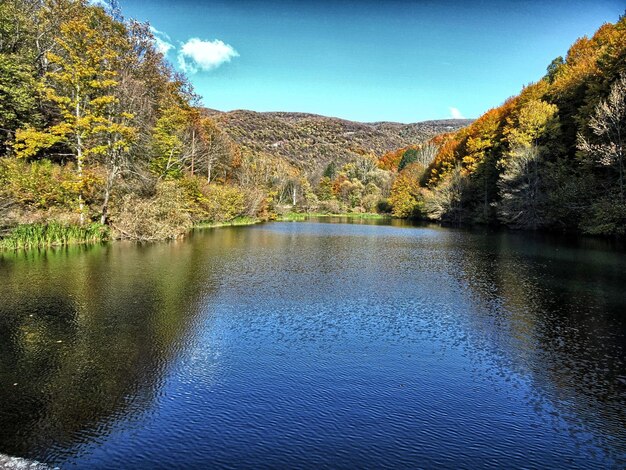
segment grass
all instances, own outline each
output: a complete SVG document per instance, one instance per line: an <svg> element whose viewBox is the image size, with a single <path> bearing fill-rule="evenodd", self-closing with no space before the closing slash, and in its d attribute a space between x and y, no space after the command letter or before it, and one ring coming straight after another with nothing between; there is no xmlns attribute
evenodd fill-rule
<svg viewBox="0 0 626 470"><path fill-rule="evenodd" d="M109 227L96 223L82 226L62 224L57 222L51 222L47 224L27 224L19 225L4 236L0 236L0 250L25 250L37 248L44 248L78 244L100 243L110 239ZM193 228L208 228L228 226L242 226L260 223L259 219L247 217L239 217L227 222L204 223L196 224Z"/></svg>
<svg viewBox="0 0 626 470"><path fill-rule="evenodd" d="M101 243L110 239L110 233L108 227L97 223L82 226L62 224L57 222L51 222L47 224L29 224L19 225L5 236L0 238L0 250L24 250L36 248L43 248L75 244ZM343 217L361 219L383 219L388 217L383 215L370 213L350 213L338 214L316 213L299 213L291 212L277 218L278 221L302 221L316 217ZM208 222L195 224L193 228L211 228L231 226L243 226L261 223L260 219L243 216L226 222Z"/></svg>
<svg viewBox="0 0 626 470"><path fill-rule="evenodd" d="M73 244L96 243L102 242L109 239L109 231L107 227L103 225L95 223L83 226L69 225L63 224L56 222L52 222L47 224L29 224L19 225L4 237L0 239L0 250L17 250L58 246Z"/></svg>
<svg viewBox="0 0 626 470"><path fill-rule="evenodd" d="M238 217L230 221L222 222L205 222L194 224L194 228L211 228L231 226L243 226L256 224L261 222L261 220L256 218L246 217L248 216L241 216L243 217Z"/></svg>
<svg viewBox="0 0 626 470"><path fill-rule="evenodd" d="M359 219L385 219L389 217L389 216L379 214L375 213L342 213L338 214L320 213L299 213L291 212L277 218L278 221L301 221L306 220L311 218L324 217L339 217Z"/></svg>

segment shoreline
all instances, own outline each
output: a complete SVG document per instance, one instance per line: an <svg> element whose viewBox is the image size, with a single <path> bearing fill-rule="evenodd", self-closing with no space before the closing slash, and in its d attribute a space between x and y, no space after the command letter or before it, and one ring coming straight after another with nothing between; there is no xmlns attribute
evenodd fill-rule
<svg viewBox="0 0 626 470"><path fill-rule="evenodd" d="M316 212L306 213L290 212L276 218L275 221L301 221L313 218L341 218L360 219L383 220L388 219L390 220L394 218L389 215L374 213L314 213Z"/></svg>
<svg viewBox="0 0 626 470"><path fill-rule="evenodd" d="M129 239L110 237L111 232L109 227L94 223L83 227L61 224L57 222L52 222L45 224L20 224L7 233L4 237L0 237L0 253L29 251L35 249L44 249L80 245L89 245L119 241L134 241ZM300 213L292 212L274 219L266 220L244 216L223 222L209 222L194 224L182 238L196 230L241 226L249 226L267 222L273 222L304 221L312 218L333 217L360 219L391 219L391 217L379 214L369 213L354 213L336 214L314 213ZM168 241L168 239L153 240L159 242ZM55 232L51 236L50 232Z"/></svg>
<svg viewBox="0 0 626 470"><path fill-rule="evenodd" d="M19 225L5 236L0 238L0 255L7 253L28 252L34 250L56 249L70 246L93 245L121 241L140 241L124 238L109 237L111 232L108 226L101 226L95 223L82 228L74 225L63 225L56 222L52 222L48 224L27 224ZM244 216L225 222L209 222L195 224L183 235L177 239L182 239L198 230L228 227L239 227L250 226L270 222L301 222L316 219L334 219L379 220L403 220L408 221L416 219L396 218L388 214L366 213L304 213L290 212L272 219L263 219ZM560 237L610 242L614 242L626 247L626 242L623 238L570 232L540 231L514 230L501 227L466 225L459 226L442 224L435 221L426 221L444 228L461 229L473 231L480 227L481 231L498 231L503 229L508 232L522 232L530 236L537 235L550 235ZM71 236L64 235L52 240L44 240L33 237L16 240L11 240L12 234L20 230L28 230L35 226L41 227L65 228L68 232L77 231L81 235L91 230L88 236ZM150 242L162 242L171 241L171 239L150 240Z"/></svg>

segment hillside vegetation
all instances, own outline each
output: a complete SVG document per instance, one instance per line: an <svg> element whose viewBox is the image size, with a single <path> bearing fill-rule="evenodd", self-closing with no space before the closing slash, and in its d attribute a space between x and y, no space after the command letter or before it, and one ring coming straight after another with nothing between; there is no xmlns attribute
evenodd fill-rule
<svg viewBox="0 0 626 470"><path fill-rule="evenodd" d="M554 59L545 76L474 122L467 120L429 121L415 124L359 123L303 113L220 112L204 108L186 78L175 71L158 51L149 25L125 19L119 10L106 10L85 0L4 0L0 7L0 248L22 248L121 238L147 241L181 237L195 224L213 225L245 220L267 220L295 212L356 213L383 212L399 217L425 217L443 222L503 224L514 228L571 230L597 234L624 234L626 230L626 182L624 152L626 104L626 19L602 26L593 38L580 38L564 58Z"/></svg>
<svg viewBox="0 0 626 470"><path fill-rule="evenodd" d="M205 109L184 76L174 71L159 52L149 25L125 19L119 10L106 9L84 0L4 0L0 8L0 248L23 248L124 238L147 241L181 237L195 224L214 225L232 221L270 219L292 211L359 212L389 209L387 201L395 171L378 167L378 159L385 151L434 136L438 131L456 129L465 122L433 122L407 125L391 123L362 124L318 116L289 113L218 112Z"/></svg>
<svg viewBox="0 0 626 470"><path fill-rule="evenodd" d="M244 150L253 153L267 153L275 157L280 157L301 168L309 174L319 177L328 164L332 162L339 166L348 163L356 157L369 154L379 156L395 149L425 141L439 134L459 129L469 124L472 120L441 120L407 124L388 122L364 123L311 114L301 113L271 112L263 113L241 110L226 112L210 110L209 113L223 130Z"/></svg>
<svg viewBox="0 0 626 470"><path fill-rule="evenodd" d="M626 184L625 180L626 134L626 18L622 17L616 24L605 24L590 38L582 37L572 45L565 58L558 57L548 66L546 75L497 108L491 109L470 125L454 133L437 137L432 143L437 149L431 162L420 161L409 165L400 172L391 198L405 203L404 215L424 217L451 223L474 223L503 224L512 228L566 230L592 234L619 235L626 233ZM399 158L388 156L386 162L392 165Z"/></svg>

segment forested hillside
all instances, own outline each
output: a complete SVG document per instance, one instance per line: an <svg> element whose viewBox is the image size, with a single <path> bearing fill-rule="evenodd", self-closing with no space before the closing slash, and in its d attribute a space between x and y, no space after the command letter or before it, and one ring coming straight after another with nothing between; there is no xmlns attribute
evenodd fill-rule
<svg viewBox="0 0 626 470"><path fill-rule="evenodd" d="M433 143L437 148L432 162L412 163L402 170L392 197L404 203L402 214L425 217L446 222L503 224L512 228L569 230L592 234L624 234L626 230L625 146L626 142L626 18L622 17L616 24L604 24L592 38L583 37L574 43L564 58L558 57L548 66L546 75L497 108L490 110L469 126L455 133L436 138ZM386 159L393 164L393 156Z"/></svg>
<svg viewBox="0 0 626 470"><path fill-rule="evenodd" d="M158 50L149 25L124 18L119 10L97 7L84 0L3 0L0 9L0 247L11 248L122 238L145 240L175 238L187 232L194 224L227 222L238 218L271 219L292 211L321 212L389 212L398 217L425 217L443 222L502 224L514 228L571 230L597 234L623 234L626 230L624 147L626 111L626 20L604 25L592 38L580 38L564 58L554 59L545 76L474 122L467 120L430 121L416 124L360 123L300 113L219 112L203 107L189 82L167 62Z"/></svg>
<svg viewBox="0 0 626 470"><path fill-rule="evenodd" d="M377 159L384 150L433 135L442 126L459 126L453 122L407 126L390 123L360 124L313 116L279 114L268 116L244 112L221 114L203 108L186 78L174 70L158 51L149 25L124 18L119 10L107 10L83 0L4 0L0 5L0 235L5 248L115 238L150 240L178 237L196 223L218 223L242 217L267 219L291 210L373 211L389 192L391 173L377 168ZM323 172L342 177L333 187L319 183Z"/></svg>
<svg viewBox="0 0 626 470"><path fill-rule="evenodd" d="M0 163L0 225L5 234L11 233L4 245L58 243L115 237L150 240L175 237L185 232L195 221L228 219L236 215L255 215L264 208L265 194L254 188L243 188L237 184L237 172L241 167L238 150L197 106L197 99L185 78L175 73L157 51L149 25L123 19L119 11L107 11L83 1L61 0L7 0L0 3L0 121L3 134Z"/></svg>
<svg viewBox="0 0 626 470"><path fill-rule="evenodd" d="M425 141L439 134L456 130L469 124L472 120L443 120L406 124L389 122L363 123L305 113L268 112L264 113L241 110L229 112L222 112L210 110L210 114L218 124L242 149L257 154L266 153L274 157L280 157L301 168L314 178L319 178L326 166L332 162L341 166L362 155L370 154L380 156L395 149Z"/></svg>

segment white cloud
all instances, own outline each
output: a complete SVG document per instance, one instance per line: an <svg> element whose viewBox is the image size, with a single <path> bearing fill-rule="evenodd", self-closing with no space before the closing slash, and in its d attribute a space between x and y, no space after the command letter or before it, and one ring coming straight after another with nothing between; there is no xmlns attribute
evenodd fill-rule
<svg viewBox="0 0 626 470"><path fill-rule="evenodd" d="M452 118L455 119L465 119L461 112L457 108L453 107L450 107L449 110Z"/></svg>
<svg viewBox="0 0 626 470"><path fill-rule="evenodd" d="M178 62L181 69L186 72L195 73L200 70L209 71L214 69L225 63L230 62L231 59L239 56L238 52L231 46L220 40L207 41L196 38L191 38L186 43L182 44L178 54Z"/></svg>
<svg viewBox="0 0 626 470"><path fill-rule="evenodd" d="M171 39L169 35L166 33L157 29L151 25L150 24L149 28L152 33L156 36L156 35L161 36L169 40Z"/></svg>
<svg viewBox="0 0 626 470"><path fill-rule="evenodd" d="M106 0L89 0L88 3L95 6L99 6L104 8L106 9L110 8L110 5L108 1Z"/></svg>
<svg viewBox="0 0 626 470"><path fill-rule="evenodd" d="M153 33L155 45L158 51L164 55L166 55L171 50L176 47L170 42L171 39L168 34L158 30L150 25L150 31Z"/></svg>

